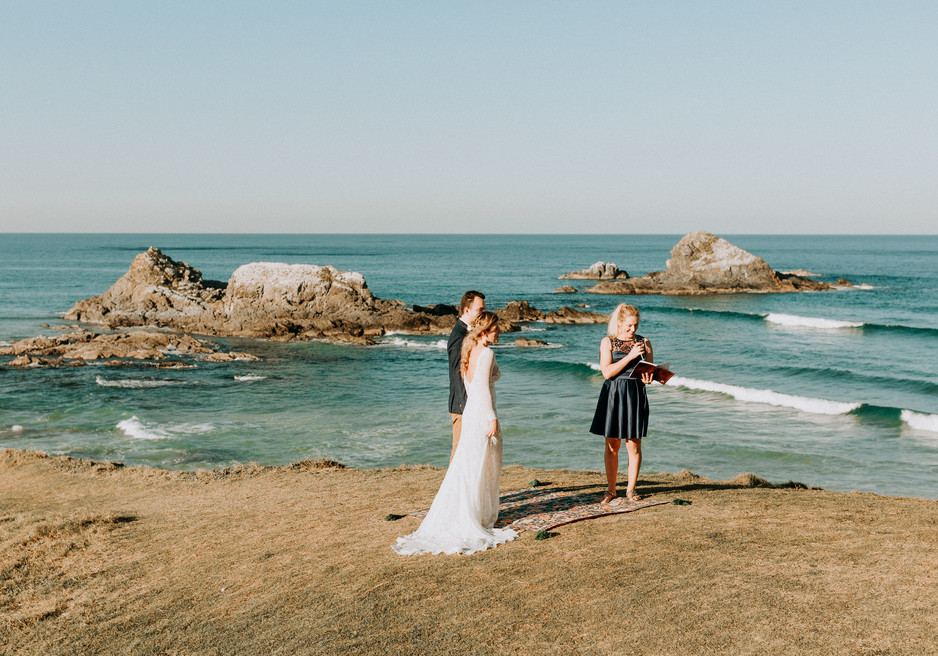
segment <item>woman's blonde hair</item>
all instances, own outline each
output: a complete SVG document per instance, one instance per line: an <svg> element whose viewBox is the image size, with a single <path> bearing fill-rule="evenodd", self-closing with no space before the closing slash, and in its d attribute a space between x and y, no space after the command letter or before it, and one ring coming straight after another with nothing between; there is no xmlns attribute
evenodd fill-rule
<svg viewBox="0 0 938 656"><path fill-rule="evenodd" d="M611 337L615 337L618 331L619 324L623 321L625 317L633 316L640 321L640 311L634 306L623 303L617 306L612 313L608 324L607 335Z"/></svg>
<svg viewBox="0 0 938 656"><path fill-rule="evenodd" d="M492 330L492 328L498 325L498 317L494 312L484 311L477 318L473 323L471 328L463 341L461 352L460 370L463 376L467 376L470 355L472 350L481 339L482 335Z"/></svg>

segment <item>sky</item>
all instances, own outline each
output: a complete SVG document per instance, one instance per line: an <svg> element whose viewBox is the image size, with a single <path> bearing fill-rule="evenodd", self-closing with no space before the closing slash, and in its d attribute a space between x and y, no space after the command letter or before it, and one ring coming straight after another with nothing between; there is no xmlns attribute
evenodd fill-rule
<svg viewBox="0 0 938 656"><path fill-rule="evenodd" d="M677 234L697 230L728 234L938 234L938 2L584 0L580 2L437 2L333 0L329 2L0 1L0 232L497 233Z"/></svg>

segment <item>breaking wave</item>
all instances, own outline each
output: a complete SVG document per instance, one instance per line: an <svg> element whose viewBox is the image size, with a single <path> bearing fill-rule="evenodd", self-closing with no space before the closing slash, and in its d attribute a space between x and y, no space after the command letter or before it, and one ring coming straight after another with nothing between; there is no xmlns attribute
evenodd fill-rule
<svg viewBox="0 0 938 656"><path fill-rule="evenodd" d="M720 393L730 396L740 401L767 404L775 406L792 408L813 414L836 415L847 414L856 410L861 407L861 403L842 402L780 393L770 390L750 388L714 382L674 376L668 384L688 389Z"/></svg>
<svg viewBox="0 0 938 656"><path fill-rule="evenodd" d="M750 313L731 310L718 310L699 308L660 307L653 311L658 312L702 315L718 318L765 322L783 326L822 329L858 329L865 333L879 333L883 332L913 335L923 335L938 336L938 329L930 327L898 324L884 324L860 321L801 316L781 313Z"/></svg>
<svg viewBox="0 0 938 656"><path fill-rule="evenodd" d="M245 375L235 375L233 380L244 382L251 382L263 380L267 378L267 376L258 375L250 374Z"/></svg>
<svg viewBox="0 0 938 656"><path fill-rule="evenodd" d="M770 313L765 316L765 320L770 323L791 327L801 327L821 329L830 329L859 328L866 325L862 322L846 321L840 320L775 313Z"/></svg>
<svg viewBox="0 0 938 656"><path fill-rule="evenodd" d="M770 390L751 388L674 376L667 385L689 389L723 394L744 402L758 403L781 407L793 408L807 413L826 415L852 415L865 422L889 425L905 424L914 429L938 433L938 414L923 413L899 408L856 402L845 402L780 393Z"/></svg>
<svg viewBox="0 0 938 656"><path fill-rule="evenodd" d="M900 415L901 421L914 429L932 432L938 434L938 414L933 414L923 413L907 410L901 410Z"/></svg>
<svg viewBox="0 0 938 656"><path fill-rule="evenodd" d="M215 427L211 424L181 424L163 427L156 424L141 421L137 416L132 417L121 421L115 426L127 436L136 439L154 440L169 439L181 436L208 432Z"/></svg>

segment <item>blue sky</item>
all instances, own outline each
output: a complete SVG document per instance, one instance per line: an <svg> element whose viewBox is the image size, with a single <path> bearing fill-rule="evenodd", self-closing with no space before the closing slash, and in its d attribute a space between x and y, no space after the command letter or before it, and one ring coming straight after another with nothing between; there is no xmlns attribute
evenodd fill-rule
<svg viewBox="0 0 938 656"><path fill-rule="evenodd" d="M938 2L627 2L138 2L5 2L0 27L0 231L181 232L417 232L611 233L937 233L938 229Z"/></svg>

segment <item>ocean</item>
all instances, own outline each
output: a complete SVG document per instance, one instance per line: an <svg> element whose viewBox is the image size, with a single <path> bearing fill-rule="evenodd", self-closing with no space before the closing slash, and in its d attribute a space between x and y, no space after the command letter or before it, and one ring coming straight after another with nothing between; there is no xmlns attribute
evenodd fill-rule
<svg viewBox="0 0 938 656"><path fill-rule="evenodd" d="M651 339L657 362L669 362L676 375L667 385L650 387L651 425L643 446L643 473L686 470L720 480L748 471L774 482L796 481L826 489L938 498L938 236L802 236L720 235L764 259L776 270L807 269L828 283L843 277L860 286L816 293L630 297L550 293L564 283L557 276L601 260L614 262L634 276L661 269L681 235L333 235L0 234L0 346L22 338L62 332L43 327L63 324L61 316L77 300L102 293L127 270L134 256L152 246L201 270L205 278L225 281L240 264L257 261L329 265L362 273L374 294L412 304L456 303L467 288L483 290L490 310L521 299L544 311L582 304L605 314L623 300L641 308L639 333ZM326 457L356 468L423 463L446 467L450 448L445 337L390 334L374 347L211 338L226 347L259 355L259 362L197 363L193 369L159 370L147 366L26 369L0 366L0 448L36 449L47 453L175 469L216 468L251 462L274 465ZM597 368L605 325L533 325L503 337L495 352L503 375L496 387L506 463L542 468L602 469L602 439L587 432L602 380ZM546 341L547 347L524 349L511 345L519 334Z"/></svg>

